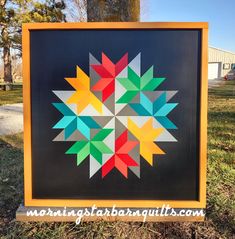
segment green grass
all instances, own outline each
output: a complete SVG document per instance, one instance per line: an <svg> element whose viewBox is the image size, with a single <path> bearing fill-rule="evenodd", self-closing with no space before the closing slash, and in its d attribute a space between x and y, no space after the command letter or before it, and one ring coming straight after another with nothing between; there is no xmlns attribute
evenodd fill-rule
<svg viewBox="0 0 235 239"><path fill-rule="evenodd" d="M207 217L205 222L195 223L180 222L174 223L139 223L117 222L84 222L78 226L73 223L37 223L33 222L29 223L17 222L14 221L15 212L23 197L23 169L22 134L0 137L0 157L1 163L0 180L1 184L0 211L0 234L1 238L81 238L167 238L171 239L182 238L232 238L235 230L234 220L235 204L234 190L235 174L234 164L235 154L235 82L229 81L222 86L215 88L209 90L209 110L208 141L208 163L207 208Z"/></svg>
<svg viewBox="0 0 235 239"><path fill-rule="evenodd" d="M0 90L0 105L9 104L18 103L22 103L23 99L22 98L22 85L20 84L14 84L13 87L14 88L10 91L6 91Z"/></svg>
<svg viewBox="0 0 235 239"><path fill-rule="evenodd" d="M208 205L207 214L214 222L219 230L226 233L232 232L235 228L235 224L234 220L235 216L235 170L234 166L235 160L235 81L228 81L223 86L214 88L209 90L209 110L208 119L209 123L208 132L208 182L207 191Z"/></svg>

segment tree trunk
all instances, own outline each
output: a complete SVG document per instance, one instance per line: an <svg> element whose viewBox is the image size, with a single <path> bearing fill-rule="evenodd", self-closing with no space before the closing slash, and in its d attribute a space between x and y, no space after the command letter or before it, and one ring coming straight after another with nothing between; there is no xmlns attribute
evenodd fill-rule
<svg viewBox="0 0 235 239"><path fill-rule="evenodd" d="M4 82L10 84L8 83L12 83L12 71L11 60L10 49L10 45L9 36L6 27L4 27L2 28L2 32L3 50L3 55L4 73Z"/></svg>
<svg viewBox="0 0 235 239"><path fill-rule="evenodd" d="M134 22L139 21L140 15L140 0L87 0L87 21L90 22L123 22L121 21Z"/></svg>

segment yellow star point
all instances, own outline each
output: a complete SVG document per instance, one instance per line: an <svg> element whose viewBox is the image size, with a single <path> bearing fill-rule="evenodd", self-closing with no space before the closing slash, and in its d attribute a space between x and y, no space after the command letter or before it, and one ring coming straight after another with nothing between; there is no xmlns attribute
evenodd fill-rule
<svg viewBox="0 0 235 239"><path fill-rule="evenodd" d="M65 78L66 80L76 91L67 101L66 103L71 104L77 104L77 113L81 113L90 103L99 113L102 113L102 103L90 90L90 79L86 74L85 72L81 70L81 68L77 66L77 74L76 78Z"/></svg>
<svg viewBox="0 0 235 239"><path fill-rule="evenodd" d="M145 160L151 165L153 165L153 154L164 154L164 153L154 142L155 139L163 132L164 128L154 128L153 125L153 118L150 118L142 127L138 127L129 117L128 119L128 128L131 132L140 142L140 153Z"/></svg>

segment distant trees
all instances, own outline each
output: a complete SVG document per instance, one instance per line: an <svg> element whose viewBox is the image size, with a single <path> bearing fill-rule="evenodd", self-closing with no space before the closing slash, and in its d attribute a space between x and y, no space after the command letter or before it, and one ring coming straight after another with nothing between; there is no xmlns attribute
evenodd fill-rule
<svg viewBox="0 0 235 239"><path fill-rule="evenodd" d="M4 83L12 83L12 68L11 49L17 49L20 55L21 53L21 27L22 23L31 22L61 22L65 21L65 16L63 12L65 5L64 1L48 0L41 1L29 0L0 0L0 49L2 53L3 58L4 78Z"/></svg>
<svg viewBox="0 0 235 239"><path fill-rule="evenodd" d="M106 22L119 21L139 21L140 13L140 0L0 0L0 53L2 53L3 59L3 74L5 83L12 83L13 79L12 74L12 62L11 49L16 49L19 55L21 55L21 27L22 23L31 22L65 22L66 20L65 13L71 18L71 21L102 21Z"/></svg>

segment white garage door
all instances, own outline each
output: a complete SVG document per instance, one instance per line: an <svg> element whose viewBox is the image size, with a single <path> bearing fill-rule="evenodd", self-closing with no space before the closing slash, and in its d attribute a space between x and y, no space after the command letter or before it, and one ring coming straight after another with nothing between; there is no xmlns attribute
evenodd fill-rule
<svg viewBox="0 0 235 239"><path fill-rule="evenodd" d="M219 63L215 62L217 63L209 63L208 66L208 79L215 79L219 77Z"/></svg>

